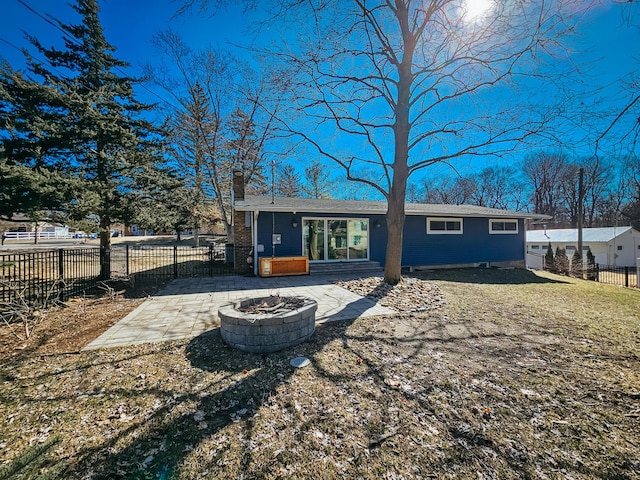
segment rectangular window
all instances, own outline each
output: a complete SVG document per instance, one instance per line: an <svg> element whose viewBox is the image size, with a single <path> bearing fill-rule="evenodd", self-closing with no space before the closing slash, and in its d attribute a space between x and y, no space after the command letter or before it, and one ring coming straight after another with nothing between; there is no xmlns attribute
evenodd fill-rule
<svg viewBox="0 0 640 480"><path fill-rule="evenodd" d="M622 245L618 245L617 248L618 252L619 251L623 250L623 246Z"/></svg>
<svg viewBox="0 0 640 480"><path fill-rule="evenodd" d="M489 234L518 234L518 219L489 219Z"/></svg>
<svg viewBox="0 0 640 480"><path fill-rule="evenodd" d="M572 251L572 252L576 250L576 247L571 245L566 247L566 251Z"/></svg>
<svg viewBox="0 0 640 480"><path fill-rule="evenodd" d="M427 234L463 234L463 218L445 218L427 217Z"/></svg>
<svg viewBox="0 0 640 480"><path fill-rule="evenodd" d="M538 245L532 245L531 248L534 249L538 249L541 247Z"/></svg>
<svg viewBox="0 0 640 480"><path fill-rule="evenodd" d="M544 250L548 250L548 245L542 245L542 249Z"/></svg>

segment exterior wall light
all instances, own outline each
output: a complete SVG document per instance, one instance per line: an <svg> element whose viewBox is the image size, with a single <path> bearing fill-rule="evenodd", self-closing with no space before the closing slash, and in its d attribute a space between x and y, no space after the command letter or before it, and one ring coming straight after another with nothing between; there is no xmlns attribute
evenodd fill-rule
<svg viewBox="0 0 640 480"><path fill-rule="evenodd" d="M291 220L291 225L293 228L297 228L298 224L298 221L296 217L293 217L292 222Z"/></svg>
<svg viewBox="0 0 640 480"><path fill-rule="evenodd" d="M380 220L376 220L374 223L374 226L376 229L381 227L381 225L379 221Z"/></svg>

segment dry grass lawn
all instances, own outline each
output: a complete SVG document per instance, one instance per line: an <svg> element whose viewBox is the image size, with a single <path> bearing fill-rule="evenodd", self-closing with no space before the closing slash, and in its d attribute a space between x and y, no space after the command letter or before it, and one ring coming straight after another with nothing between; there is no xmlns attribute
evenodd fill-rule
<svg viewBox="0 0 640 480"><path fill-rule="evenodd" d="M42 322L36 344L16 351L5 335L0 359L0 479L10 466L22 468L15 478L27 478L28 472L72 479L278 479L308 479L515 478L640 479L640 292L547 274L515 270L475 269L422 273L445 294L446 304L434 312L362 319L319 326L311 341L289 350L265 356L242 353L225 346L216 330L191 340L83 353L77 352L87 338L58 352L47 336L49 329L58 333L65 316L73 317L75 305ZM94 321L106 329L109 323L97 313L120 310L114 318L136 305L120 299L89 302L82 307L88 324ZM298 354L311 358L311 365L296 371L288 362ZM30 460L26 466L9 463L18 457Z"/></svg>

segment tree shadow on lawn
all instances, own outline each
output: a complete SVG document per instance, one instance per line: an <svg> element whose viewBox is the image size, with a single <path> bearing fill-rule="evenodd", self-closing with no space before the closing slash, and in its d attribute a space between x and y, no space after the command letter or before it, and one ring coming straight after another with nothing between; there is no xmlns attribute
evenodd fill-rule
<svg viewBox="0 0 640 480"><path fill-rule="evenodd" d="M516 456L503 445L498 444L480 428L468 428L463 420L446 418L430 403L428 395L433 387L429 381L416 391L407 391L388 368L390 364L380 358L371 348L373 342L390 349L401 347L403 364L421 359L418 354L434 350L449 350L457 358L464 359L468 351L463 343L470 339L485 340L502 349L522 352L518 341L509 344L510 333L462 331L458 338L445 338L445 320L430 316L401 315L394 317L384 317L354 325L354 320L319 324L310 340L293 348L266 355L243 353L224 344L217 328L192 339L184 348L184 354L202 380L197 386L186 391L168 389L161 392L152 383L142 392L129 392L133 395L150 392L164 402L161 407L99 446L82 451L72 473L94 472L87 478L110 479L173 479L211 469L212 479L218 462L227 460L225 455L230 454L237 475L255 475L254 455L251 444L260 440L257 412L296 375L306 375L305 370L298 371L289 365L290 358L303 355L311 359L313 371L318 383L341 385L349 382L358 390L358 378L373 377L376 387L383 393L375 407L380 411L380 425L373 425L368 449L378 448L383 441L386 421L383 410L392 404L399 405L408 400L417 402L422 410L445 425L448 437L457 445L441 463L450 466L466 463L467 467L483 456L482 449L490 448L510 466L512 472L532 471L533 466ZM240 453L213 449L204 460L200 457L191 465L185 465L185 461L192 451L213 439L235 422L245 420L241 433L230 431L231 435L239 435ZM346 359L337 363L323 356L323 350L330 345L338 346ZM275 457L260 473L263 478L276 477L281 465ZM322 417L322 411L305 411L305 419L300 429L315 428L314 419ZM485 358L489 362L495 349L478 349L478 359ZM407 320L402 331L394 331L389 325ZM458 383L454 379L450 389L455 394ZM126 396L126 392L116 391L115 395ZM401 423L399 429L410 428ZM454 372L465 367L454 367Z"/></svg>
<svg viewBox="0 0 640 480"><path fill-rule="evenodd" d="M91 478L102 479L114 479L179 478L184 458L202 442L214 436L235 421L253 417L268 398L297 371L289 363L292 358L299 356L313 357L324 348L326 344L341 336L354 320L317 324L316 331L309 340L295 347L269 354L255 354L243 352L230 347L224 343L217 328L204 333L190 341L185 348L185 355L193 367L203 372L203 383L185 395L166 390L160 396L165 400L164 405L140 422L133 425L98 447L88 449L80 453L80 461L73 469L78 472L95 471ZM370 301L363 298L348 305L350 310L364 311L371 307ZM157 388L150 386L142 392L131 392L132 395L157 392ZM249 464L251 452L246 448L243 465ZM215 380L207 381L207 373L213 373ZM129 444L118 450L117 444L123 442ZM150 458L145 452L155 451L156 455ZM104 457L105 453L115 450L114 454ZM175 414L173 410L187 412ZM124 395L120 390L116 395Z"/></svg>
<svg viewBox="0 0 640 480"><path fill-rule="evenodd" d="M571 283L565 281L538 276L534 271L518 268L511 269L491 268L461 268L457 269L441 269L418 271L412 275L425 280L438 280L454 282L482 284L511 284L515 285L522 284L566 284Z"/></svg>

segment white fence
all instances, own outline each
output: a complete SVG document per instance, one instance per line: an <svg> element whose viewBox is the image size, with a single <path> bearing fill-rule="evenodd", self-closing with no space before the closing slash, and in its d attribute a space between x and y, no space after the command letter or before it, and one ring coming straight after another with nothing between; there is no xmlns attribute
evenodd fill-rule
<svg viewBox="0 0 640 480"><path fill-rule="evenodd" d="M32 240L36 237L36 232L4 232L4 236L5 240ZM68 238L72 238L72 234L68 232L37 232L37 237L40 239L51 239Z"/></svg>

